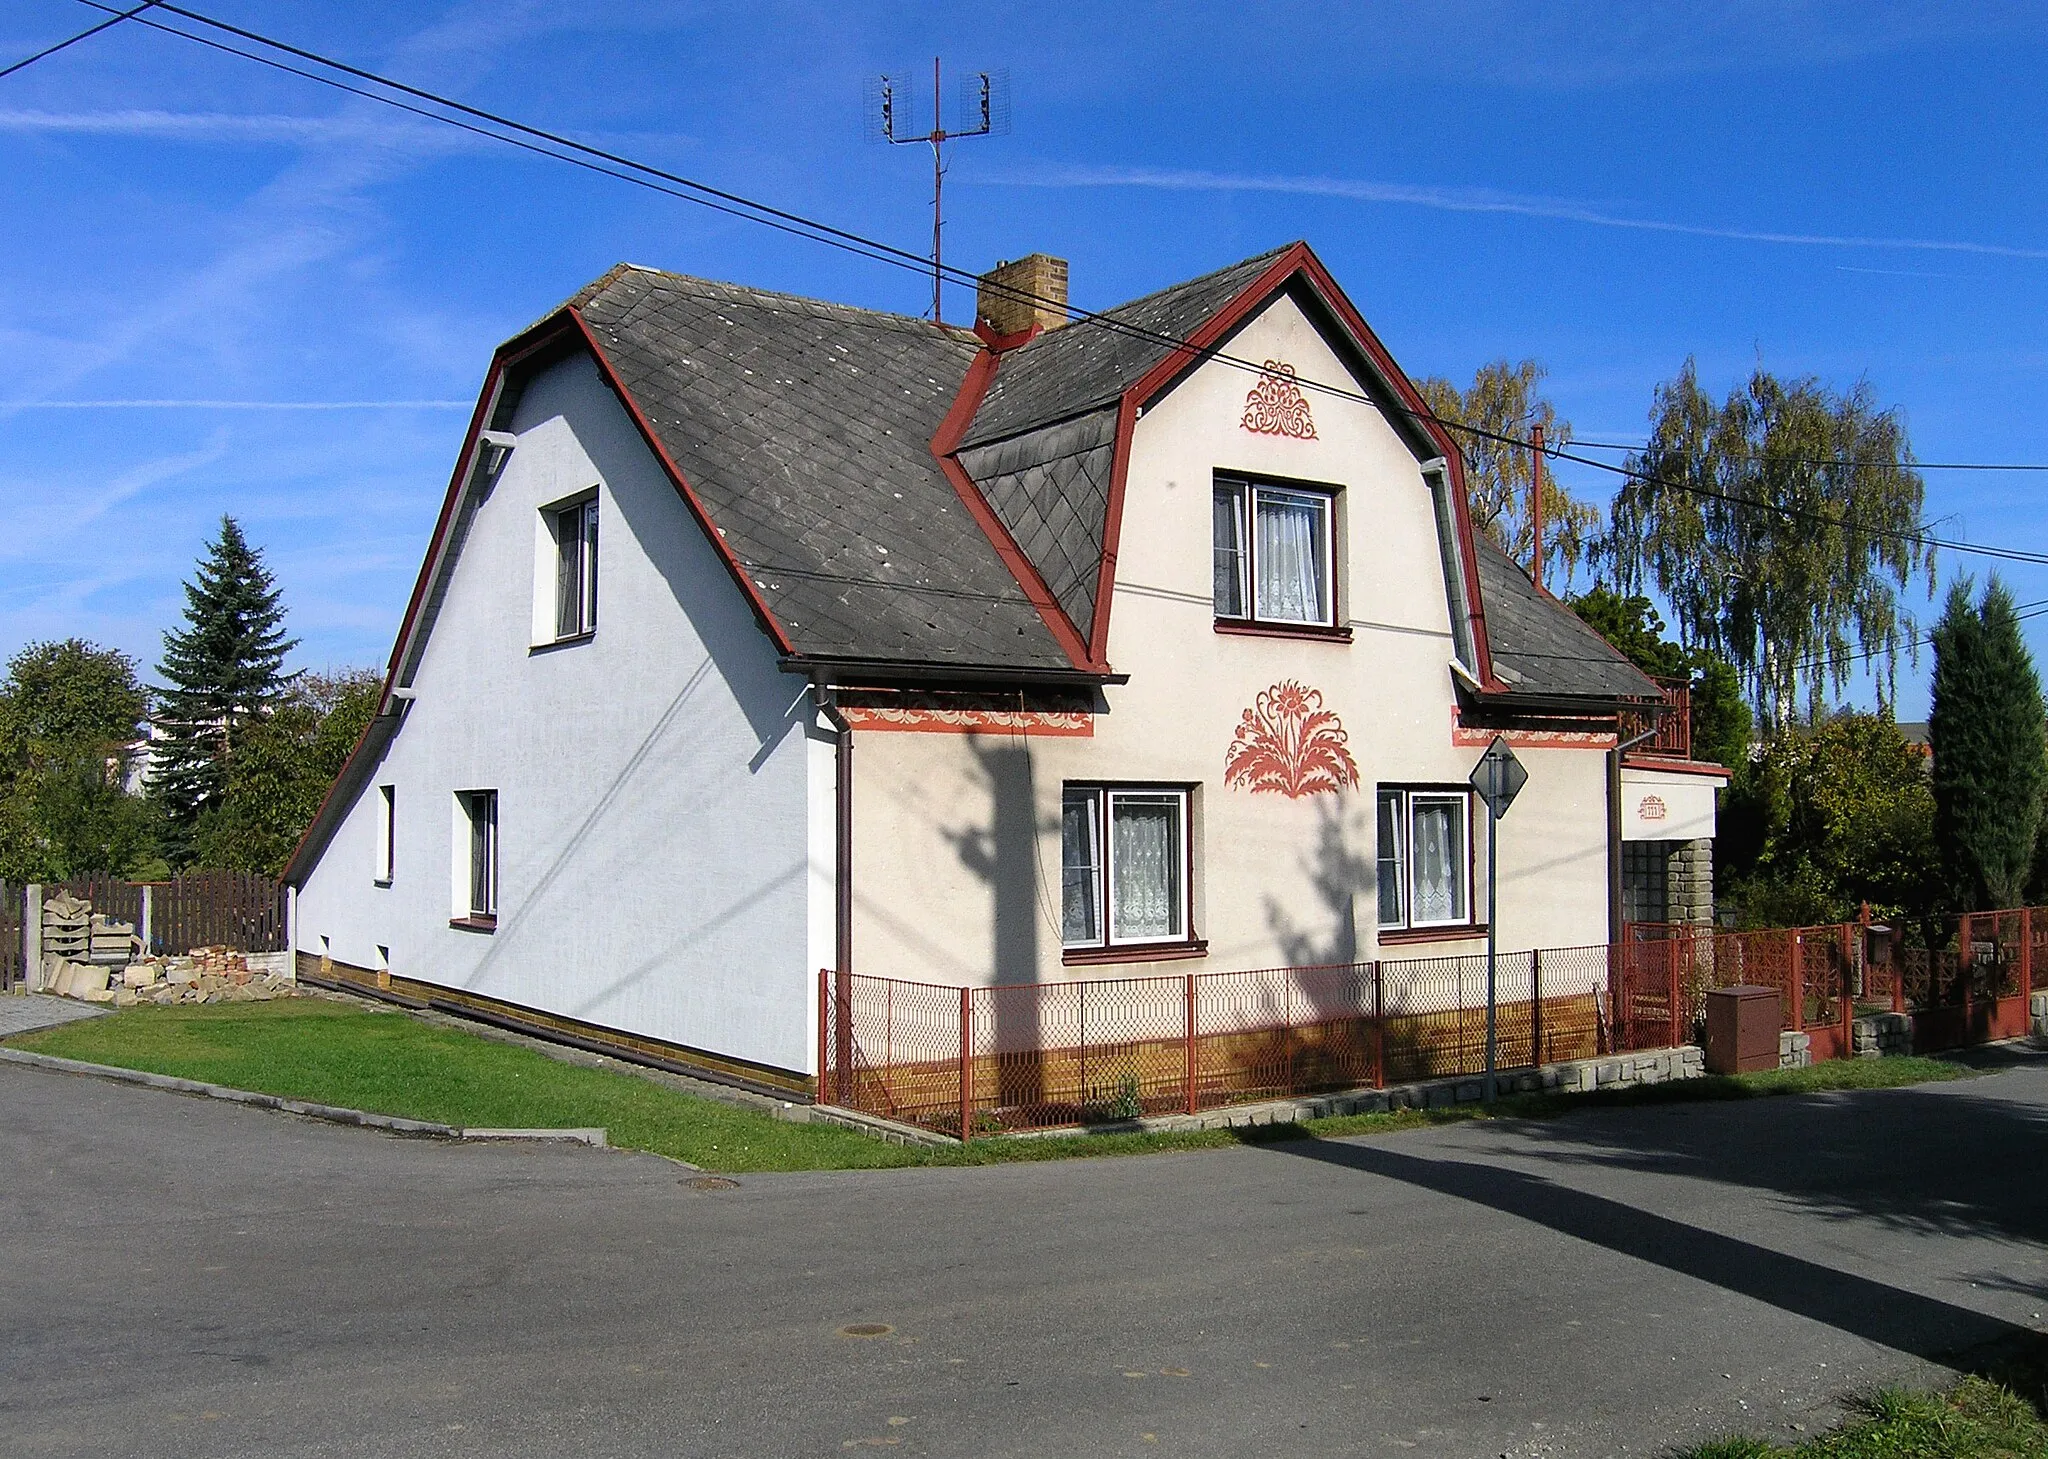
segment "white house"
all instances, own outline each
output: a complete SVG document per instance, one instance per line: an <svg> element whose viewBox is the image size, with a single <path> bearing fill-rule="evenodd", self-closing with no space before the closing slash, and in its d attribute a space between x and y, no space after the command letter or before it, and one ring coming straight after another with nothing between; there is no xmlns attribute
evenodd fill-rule
<svg viewBox="0 0 2048 1459"><path fill-rule="evenodd" d="M297 942L305 967L778 1089L806 1092L815 1071L820 968L958 986L1084 978L1096 969L1285 967L1484 945L1483 826L1465 782L1480 748L1504 732L1531 773L1499 845L1499 934L1509 947L1603 945L1620 933L1625 845L1641 910L1698 914L1650 894L1711 837L1716 768L1691 765L1667 734L1654 762L1617 751L1624 720L1663 705L1663 694L1469 526L1457 446L1306 244L1295 244L1070 324L1064 264L1037 254L987 276L975 330L619 266L496 353L391 659L381 710L292 862Z"/></svg>

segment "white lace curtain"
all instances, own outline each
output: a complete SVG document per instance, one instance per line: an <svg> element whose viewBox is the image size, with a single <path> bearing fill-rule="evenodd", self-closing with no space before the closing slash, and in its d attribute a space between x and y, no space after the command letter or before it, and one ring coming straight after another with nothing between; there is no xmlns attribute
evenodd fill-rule
<svg viewBox="0 0 2048 1459"><path fill-rule="evenodd" d="M1310 623L1324 623L1328 617L1323 583L1325 504L1318 499L1261 490L1257 504L1256 570L1258 615L1265 619Z"/></svg>
<svg viewBox="0 0 2048 1459"><path fill-rule="evenodd" d="M1096 799L1091 796L1069 796L1064 803L1062 835L1063 851L1063 940L1070 945L1099 941L1101 935L1098 903L1099 867L1096 845Z"/></svg>
<svg viewBox="0 0 2048 1459"><path fill-rule="evenodd" d="M1179 936L1179 883L1181 871L1177 829L1177 803L1166 798L1116 797L1112 816L1115 936L1119 939L1166 938Z"/></svg>
<svg viewBox="0 0 2048 1459"><path fill-rule="evenodd" d="M1445 801L1418 801L1412 806L1413 914L1416 924L1460 922L1465 921L1465 853L1462 817L1456 804Z"/></svg>

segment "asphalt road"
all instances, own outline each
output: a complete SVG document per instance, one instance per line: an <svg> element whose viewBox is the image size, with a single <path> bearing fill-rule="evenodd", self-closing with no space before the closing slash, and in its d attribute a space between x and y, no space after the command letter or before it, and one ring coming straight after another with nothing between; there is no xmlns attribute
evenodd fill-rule
<svg viewBox="0 0 2048 1459"><path fill-rule="evenodd" d="M735 1190L694 1189L690 1172L657 1158L576 1148L464 1146L398 1138L87 1079L0 1065L0 1453L41 1455L824 1455L878 1448L908 1455L1643 1455L1733 1429L1789 1439L1830 1422L1846 1388L1945 1376L1930 1357L2048 1323L2048 1061L2027 1058L1982 1079L1906 1090L1589 1114L1552 1122L1458 1127L1372 1140L996 1168L744 1177ZM842 1336L851 1324L887 1324L884 1336Z"/></svg>

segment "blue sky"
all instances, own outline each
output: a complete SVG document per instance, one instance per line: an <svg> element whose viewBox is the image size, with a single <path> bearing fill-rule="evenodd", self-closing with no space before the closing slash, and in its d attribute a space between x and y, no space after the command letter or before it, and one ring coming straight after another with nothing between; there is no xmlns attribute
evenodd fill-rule
<svg viewBox="0 0 2048 1459"><path fill-rule="evenodd" d="M1137 5L258 4L219 0L211 14L916 250L928 245L929 163L919 150L862 143L859 98L866 73L947 63L1010 71L1013 133L957 147L948 183L948 259L973 268L1039 248L1071 259L1075 302L1097 308L1300 236L1314 245L1409 372L1465 378L1485 359L1535 357L1550 367L1550 392L1584 439L1639 439L1653 388L1692 354L1716 395L1761 363L1844 386L1861 375L1904 414L1926 461L2048 461L2041 402L2048 375L2048 207L2043 25L2031 7L1886 4ZM0 655L32 639L80 634L155 662L194 558L225 510L241 519L284 583L302 664L319 668L384 660L491 348L618 260L916 313L928 283L125 25L0 82L0 447ZM1930 473L1927 511L1949 537L2048 547L2048 476ZM0 63L84 28L95 14L69 0L15 0L0 17ZM2020 600L2048 599L2048 568L2007 567ZM1902 686L1901 718L1925 715L1925 659ZM1604 500L1612 479L1566 467L1566 483ZM1943 576L1986 565L1946 555Z"/></svg>

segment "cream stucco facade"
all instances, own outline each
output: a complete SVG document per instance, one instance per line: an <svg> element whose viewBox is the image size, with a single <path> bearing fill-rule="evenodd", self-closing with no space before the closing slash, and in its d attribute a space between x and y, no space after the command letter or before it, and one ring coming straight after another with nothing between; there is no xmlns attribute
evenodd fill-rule
<svg viewBox="0 0 2048 1459"><path fill-rule="evenodd" d="M1255 433L1241 423L1254 374L1214 359L1197 367L1141 415L1131 440L1107 659L1128 682L1108 688L1091 736L856 731L853 784L854 967L868 974L950 983L1041 981L1106 975L1063 958L1060 911L1062 786L1128 781L1190 788L1194 934L1207 944L1201 959L1121 966L1106 973L1253 969L1483 949L1483 930L1424 943L1378 935L1376 909L1375 787L1463 786L1486 740L1455 733L1457 650L1432 474L1374 404L1309 389L1314 438ZM1607 737L1516 746L1531 779L1500 830L1498 924L1503 947L1580 946L1609 940ZM1218 632L1212 595L1211 488L1218 471L1335 489L1338 616L1351 641ZM1340 719L1359 773L1356 787L1296 798L1226 786L1223 766L1241 715L1268 688L1289 680L1318 692ZM1246 323L1226 347L1233 358L1284 361L1305 381L1368 392L1290 295L1279 296ZM1475 806L1472 840L1474 921L1485 916L1485 815Z"/></svg>

